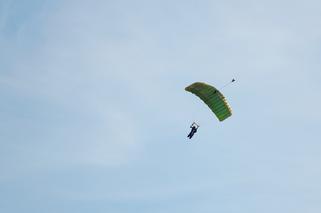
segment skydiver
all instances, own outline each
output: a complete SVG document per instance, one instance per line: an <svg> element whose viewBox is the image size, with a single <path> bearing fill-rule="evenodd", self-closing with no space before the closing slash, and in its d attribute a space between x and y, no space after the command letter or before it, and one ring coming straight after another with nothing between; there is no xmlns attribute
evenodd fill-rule
<svg viewBox="0 0 321 213"><path fill-rule="evenodd" d="M187 137L190 139L192 138L195 133L196 133L198 128L199 128L199 124L198 126L194 121L191 126L190 125L191 131Z"/></svg>

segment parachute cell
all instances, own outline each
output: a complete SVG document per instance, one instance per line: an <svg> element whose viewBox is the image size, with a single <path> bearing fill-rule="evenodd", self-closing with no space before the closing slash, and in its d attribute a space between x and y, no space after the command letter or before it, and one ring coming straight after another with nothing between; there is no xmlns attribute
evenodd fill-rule
<svg viewBox="0 0 321 213"><path fill-rule="evenodd" d="M185 88L185 90L194 94L200 98L204 103L208 105L208 106L213 112L215 114L219 121L223 121L224 120L232 115L232 111L230 107L222 93L214 87L205 83L200 82L196 82Z"/></svg>

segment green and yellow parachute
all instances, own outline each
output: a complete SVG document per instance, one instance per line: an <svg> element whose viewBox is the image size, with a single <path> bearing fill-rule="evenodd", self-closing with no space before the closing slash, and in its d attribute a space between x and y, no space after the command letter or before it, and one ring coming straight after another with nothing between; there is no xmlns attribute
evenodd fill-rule
<svg viewBox="0 0 321 213"><path fill-rule="evenodd" d="M208 105L208 106L213 112L215 114L219 121L222 121L226 119L232 115L232 111L230 107L222 93L214 87L205 83L200 82L196 82L185 88L185 90L194 94L200 98L204 103Z"/></svg>

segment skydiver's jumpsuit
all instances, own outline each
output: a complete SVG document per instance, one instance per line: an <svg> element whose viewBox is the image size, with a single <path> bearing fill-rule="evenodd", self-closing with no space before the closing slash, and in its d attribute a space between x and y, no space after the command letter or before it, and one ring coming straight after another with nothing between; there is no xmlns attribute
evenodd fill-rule
<svg viewBox="0 0 321 213"><path fill-rule="evenodd" d="M188 137L190 140L197 131L197 128L195 126L191 126L192 130L191 128L191 131L187 137Z"/></svg>

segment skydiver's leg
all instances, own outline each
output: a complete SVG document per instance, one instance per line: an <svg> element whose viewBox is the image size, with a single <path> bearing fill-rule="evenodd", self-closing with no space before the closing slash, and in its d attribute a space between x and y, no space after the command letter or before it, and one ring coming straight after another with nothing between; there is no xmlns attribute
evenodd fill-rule
<svg viewBox="0 0 321 213"><path fill-rule="evenodd" d="M191 130L191 131L187 137L190 139L192 138L194 133L193 134L193 130Z"/></svg>
<svg viewBox="0 0 321 213"><path fill-rule="evenodd" d="M193 131L192 131L186 136L190 139L193 137Z"/></svg>
<svg viewBox="0 0 321 213"><path fill-rule="evenodd" d="M193 133L193 129L191 129L191 130L187 137L192 137Z"/></svg>
<svg viewBox="0 0 321 213"><path fill-rule="evenodd" d="M193 137L195 132L193 130L190 134L190 139Z"/></svg>

